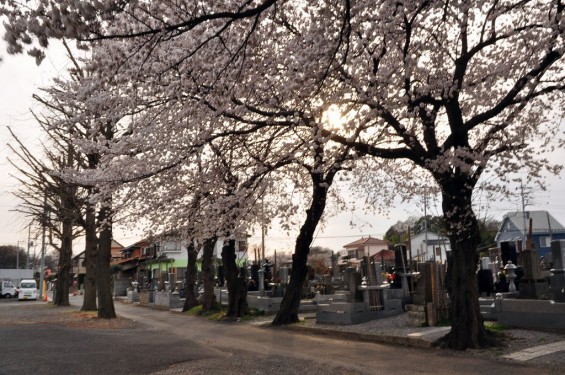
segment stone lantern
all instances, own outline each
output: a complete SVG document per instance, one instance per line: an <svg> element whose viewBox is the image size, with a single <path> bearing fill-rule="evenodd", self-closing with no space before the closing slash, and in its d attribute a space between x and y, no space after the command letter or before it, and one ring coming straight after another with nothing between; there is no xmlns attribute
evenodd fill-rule
<svg viewBox="0 0 565 375"><path fill-rule="evenodd" d="M509 282L509 292L512 293L516 292L516 286L514 281L517 277L516 272L516 265L513 264L512 261L508 261L507 265L503 268L506 270L508 282Z"/></svg>

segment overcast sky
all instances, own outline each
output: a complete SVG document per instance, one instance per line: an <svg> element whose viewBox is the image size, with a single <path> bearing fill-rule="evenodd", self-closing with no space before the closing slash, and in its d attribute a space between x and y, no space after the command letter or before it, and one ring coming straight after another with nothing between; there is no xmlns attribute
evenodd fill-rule
<svg viewBox="0 0 565 375"><path fill-rule="evenodd" d="M3 60L0 64L0 231L0 245L18 245L25 247L28 234L27 228L29 221L14 211L18 203L11 193L18 188L17 182L9 175L15 172L6 159L10 154L7 145L12 140L6 127L11 127L20 138L33 148L39 144L40 138L38 127L30 113L30 109L38 109L31 96L41 88L49 85L51 77L63 71L67 62L61 49L53 49L40 67L36 67L34 59L24 56L9 56L1 52ZM346 244L366 235L382 238L387 229L398 220L404 220L410 216L423 216L423 204L404 204L400 203L390 210L389 215L385 216L380 214L368 215L361 212L344 212L328 220L323 229L317 231L317 238L314 244L339 251ZM528 201L527 210L547 210L565 225L565 184L562 178L552 176L549 191L534 191ZM285 251L293 249L296 233L289 234L275 229L269 232L266 241L267 254L274 250ZM489 202L488 215L500 221L505 212L522 209L519 197L508 201ZM140 239L141 234L118 229L115 232L115 239L126 247ZM431 201L427 213L436 215L440 213L439 201ZM260 233L254 233L250 240L250 244L261 244ZM565 162L565 153L561 152L551 156L561 162ZM83 243L78 242L73 252L77 253L83 250ZM32 231L32 238L36 235Z"/></svg>

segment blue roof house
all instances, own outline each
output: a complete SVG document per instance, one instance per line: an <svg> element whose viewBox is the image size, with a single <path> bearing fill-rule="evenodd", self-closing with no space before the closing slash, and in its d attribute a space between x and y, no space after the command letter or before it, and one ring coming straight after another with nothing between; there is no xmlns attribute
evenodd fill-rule
<svg viewBox="0 0 565 375"><path fill-rule="evenodd" d="M565 239L565 227L546 211L516 211L505 214L498 232L495 238L498 247L501 248L501 242L512 242L526 239L528 231L530 218L532 220L532 239L539 256L548 256L551 252L550 240Z"/></svg>

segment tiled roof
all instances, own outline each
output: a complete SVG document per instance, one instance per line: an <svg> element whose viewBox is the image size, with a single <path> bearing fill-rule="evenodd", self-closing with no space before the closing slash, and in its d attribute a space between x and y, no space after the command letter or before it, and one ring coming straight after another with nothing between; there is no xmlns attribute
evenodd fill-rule
<svg viewBox="0 0 565 375"><path fill-rule="evenodd" d="M112 262L113 265L125 264L130 262L137 261L143 261L151 258L150 256L146 255L142 255L142 256L123 259L122 259Z"/></svg>
<svg viewBox="0 0 565 375"><path fill-rule="evenodd" d="M351 243L347 244L342 247L347 248L357 248L366 245L381 245L388 244L388 242L380 239L369 236L368 236L355 241Z"/></svg>
<svg viewBox="0 0 565 375"><path fill-rule="evenodd" d="M395 260L395 252L392 250L384 250L384 249L380 251L371 257L377 260Z"/></svg>

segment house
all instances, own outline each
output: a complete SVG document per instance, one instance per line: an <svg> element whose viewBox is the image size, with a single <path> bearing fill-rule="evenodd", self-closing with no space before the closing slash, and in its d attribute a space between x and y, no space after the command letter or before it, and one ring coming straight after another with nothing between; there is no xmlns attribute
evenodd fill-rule
<svg viewBox="0 0 565 375"><path fill-rule="evenodd" d="M83 251L78 254L72 258L71 265L71 272L75 275L80 275L86 273L85 262L85 251ZM111 253L112 261L114 261L121 258L121 251L124 247L118 242L112 239L111 249Z"/></svg>
<svg viewBox="0 0 565 375"><path fill-rule="evenodd" d="M446 263L447 259L447 253L451 250L449 238L430 231L427 231L411 237L410 242L410 258L418 262L434 261L440 263Z"/></svg>
<svg viewBox="0 0 565 375"><path fill-rule="evenodd" d="M345 250L347 257L351 260L359 260L366 256L371 257L383 250L388 250L388 241L383 240L369 236L368 237L364 237L351 243L347 244L343 246Z"/></svg>
<svg viewBox="0 0 565 375"><path fill-rule="evenodd" d="M163 284L168 278L169 273L173 274L175 283L179 280L184 279L184 275L186 271L188 256L186 248L177 241L166 239L148 239L147 238L136 242L120 251L120 256L111 263L117 273L115 286L120 284L119 291L116 291L117 295L122 294L127 287L131 286L131 282L137 282L143 285L147 285L151 283L159 283L161 289Z"/></svg>
<svg viewBox="0 0 565 375"><path fill-rule="evenodd" d="M532 240L539 257L544 256L547 258L551 253L550 241L561 239L565 239L565 227L559 222L547 211L518 211L514 212L508 212L504 216L497 234L495 240L499 249L503 249L510 244L519 250L520 243L526 239L528 231L530 218L532 222Z"/></svg>
<svg viewBox="0 0 565 375"><path fill-rule="evenodd" d="M121 250L125 247L118 242L114 240L112 240L111 249L111 254L112 260L117 259L120 257L121 257Z"/></svg>
<svg viewBox="0 0 565 375"><path fill-rule="evenodd" d="M112 263L116 273L115 286L120 285L115 291L116 295L124 294L127 287L131 287L131 282L137 282L141 285L162 290L168 282L171 274L176 288L184 279L187 269L188 257L187 248L178 240L173 237L164 236L151 239L143 239L121 250L121 257ZM247 263L247 238L236 240L236 263L242 267ZM214 258L221 258L221 252L224 240L220 239L215 243ZM196 258L202 258L202 249Z"/></svg>

